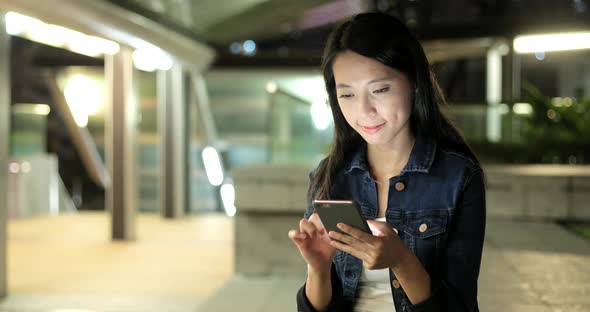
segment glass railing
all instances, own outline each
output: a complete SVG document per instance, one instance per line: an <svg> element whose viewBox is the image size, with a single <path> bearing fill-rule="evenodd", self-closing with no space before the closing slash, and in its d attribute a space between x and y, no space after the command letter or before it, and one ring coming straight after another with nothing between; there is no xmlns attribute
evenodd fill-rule
<svg viewBox="0 0 590 312"><path fill-rule="evenodd" d="M308 164L315 163L322 159L329 151L330 143L333 133L333 128L332 123L328 123L323 127L316 124L312 115L312 104L294 95L284 91L279 90L269 95L268 130L269 144L268 148L269 154L269 162L277 164Z"/></svg>

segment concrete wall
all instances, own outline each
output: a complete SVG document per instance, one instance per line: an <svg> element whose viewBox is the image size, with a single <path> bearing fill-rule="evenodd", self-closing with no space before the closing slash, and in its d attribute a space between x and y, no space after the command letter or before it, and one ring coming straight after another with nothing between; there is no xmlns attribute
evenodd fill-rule
<svg viewBox="0 0 590 312"><path fill-rule="evenodd" d="M309 181L308 174L311 168L305 167L279 166L254 166L240 168L233 172L234 182L236 190L236 203L237 211L235 223L235 272L245 275L301 275L305 268L305 264L296 247L288 237L288 230L297 228L306 208L306 194Z"/></svg>
<svg viewBox="0 0 590 312"><path fill-rule="evenodd" d="M235 217L235 271L240 274L253 276L270 275L292 275L299 276L304 272L305 264L295 246L288 237L288 230L297 228L305 210L309 167L273 166L241 167L233 172L236 194L237 213ZM485 168L487 181L487 213L489 218L504 218L534 220L542 219L547 220L590 220L590 167L572 166L489 166Z"/></svg>
<svg viewBox="0 0 590 312"><path fill-rule="evenodd" d="M553 165L523 165L521 166L492 166L486 167L487 188L487 212L489 217L503 217L521 219L529 219L590 221L590 167L583 166Z"/></svg>

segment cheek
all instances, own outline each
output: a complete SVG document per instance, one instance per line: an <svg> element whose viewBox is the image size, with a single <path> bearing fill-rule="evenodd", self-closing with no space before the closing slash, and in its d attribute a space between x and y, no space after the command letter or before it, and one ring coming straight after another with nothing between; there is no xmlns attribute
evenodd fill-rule
<svg viewBox="0 0 590 312"><path fill-rule="evenodd" d="M350 108L349 109L350 105L340 105L340 110L346 121L350 126L354 128L354 123L355 125L354 118L354 114Z"/></svg>
<svg viewBox="0 0 590 312"><path fill-rule="evenodd" d="M400 107L399 111L399 115L405 118L407 118L410 116L412 108L410 103L405 103L404 105Z"/></svg>
<svg viewBox="0 0 590 312"><path fill-rule="evenodd" d="M402 100L398 98L389 102L388 105L381 105L382 110L379 112L383 116L390 116L387 118L401 119L405 119L409 118L412 109L411 104L407 99Z"/></svg>

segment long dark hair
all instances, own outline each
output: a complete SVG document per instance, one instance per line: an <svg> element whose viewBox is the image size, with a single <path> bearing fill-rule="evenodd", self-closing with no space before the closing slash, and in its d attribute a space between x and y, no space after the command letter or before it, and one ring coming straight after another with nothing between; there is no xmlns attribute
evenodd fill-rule
<svg viewBox="0 0 590 312"><path fill-rule="evenodd" d="M322 69L334 122L334 139L330 153L319 165L311 182L308 195L312 199L329 199L333 180L338 170L342 168L351 155L363 142L362 137L348 125L340 109L337 98L332 65L334 58L340 53L348 50L373 59L385 65L404 73L415 88L409 126L414 135L419 131L421 135L433 138L438 144L454 150L463 154L477 162L476 158L457 129L453 126L445 114L446 102L432 72L428 61L421 45L404 24L392 16L381 13L364 13L356 16L337 27L330 35L326 44L322 60Z"/></svg>

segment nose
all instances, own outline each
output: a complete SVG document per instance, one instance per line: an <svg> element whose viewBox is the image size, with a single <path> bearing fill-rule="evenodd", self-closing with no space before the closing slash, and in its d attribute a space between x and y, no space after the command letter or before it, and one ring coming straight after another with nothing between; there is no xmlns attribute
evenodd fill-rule
<svg viewBox="0 0 590 312"><path fill-rule="evenodd" d="M363 95L359 97L358 109L360 115L368 115L370 116L375 114L376 110L374 105L371 99L368 94L363 94Z"/></svg>

